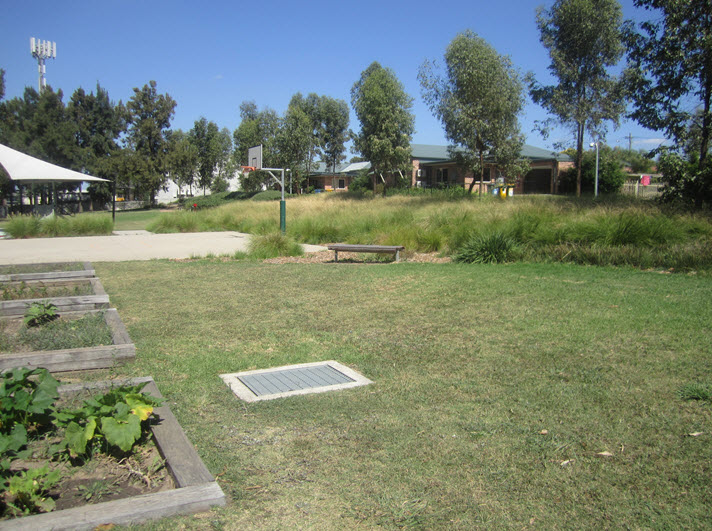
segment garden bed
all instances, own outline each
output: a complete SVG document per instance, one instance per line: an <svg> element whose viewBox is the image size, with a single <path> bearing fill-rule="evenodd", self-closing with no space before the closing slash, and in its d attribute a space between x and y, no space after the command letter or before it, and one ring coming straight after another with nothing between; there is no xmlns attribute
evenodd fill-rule
<svg viewBox="0 0 712 531"><path fill-rule="evenodd" d="M91 278L95 277L95 272L90 262L80 263L70 263L23 264L17 265L8 265L0 266L0 282L21 281L52 279Z"/></svg>
<svg viewBox="0 0 712 531"><path fill-rule="evenodd" d="M90 529L107 524L133 524L178 514L188 514L209 510L210 506L225 505L226 500L223 492L203 463L167 405L154 407L153 412L157 418L152 421L151 430L156 447L172 477L175 488L121 499L76 507L1 522L2 529L31 529L35 530ZM60 395L69 395L90 389L109 389L116 386L145 384L142 390L157 398L162 398L153 378L147 377L128 380L84 384L66 385L59 388Z"/></svg>
<svg viewBox="0 0 712 531"><path fill-rule="evenodd" d="M67 312L100 309L109 307L109 298L98 278L87 278L79 280L75 277L68 279L58 279L28 280L12 281L4 283L0 282L0 289L3 297L11 298L11 300L0 300L0 316L22 316L33 302L48 301L55 305L60 313ZM79 295L59 296L53 297L51 292L58 293L63 289L70 292L81 285L83 290L91 294ZM14 298L23 292L38 295L47 294L45 296L30 298Z"/></svg>
<svg viewBox="0 0 712 531"><path fill-rule="evenodd" d="M15 367L22 367L31 368L42 367L54 372L94 369L111 367L122 364L135 358L135 346L132 342L124 325L115 309L103 310L104 320L111 333L111 344L107 345L56 350L0 353L0 372L4 372ZM6 322L18 321L18 319L1 318ZM97 313L95 311L81 313Z"/></svg>

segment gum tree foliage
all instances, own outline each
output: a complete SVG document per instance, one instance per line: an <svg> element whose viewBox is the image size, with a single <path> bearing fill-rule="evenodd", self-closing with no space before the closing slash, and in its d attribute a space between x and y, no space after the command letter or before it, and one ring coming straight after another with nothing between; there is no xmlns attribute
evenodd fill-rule
<svg viewBox="0 0 712 531"><path fill-rule="evenodd" d="M666 197L692 201L698 208L705 202L712 202L712 168L710 164L710 138L712 131L712 5L709 0L634 0L635 6L651 12L651 20L641 23L638 32L632 22L628 23L626 34L630 67L627 79L633 98L634 108L631 116L647 128L663 131L674 140L678 148L688 150L689 164L673 161L670 154L664 166L676 175L665 176L667 182Z"/></svg>
<svg viewBox="0 0 712 531"><path fill-rule="evenodd" d="M313 134L314 128L312 117L308 114L306 103L301 93L296 93L291 99L288 107L280 121L280 126L276 141L278 156L278 164L282 167L292 169L292 179L296 181L299 188L301 188L303 178L307 175L311 168L312 159L310 157L313 152L315 141Z"/></svg>
<svg viewBox="0 0 712 531"><path fill-rule="evenodd" d="M134 95L126 104L128 128L126 138L126 147L128 151L123 158L122 169L124 173L124 178L136 187L139 193L145 193L149 195L151 203L154 204L156 194L165 184L167 175L168 134L176 103L168 94L158 94L156 81L152 80L141 89L134 88Z"/></svg>
<svg viewBox="0 0 712 531"><path fill-rule="evenodd" d="M619 150L614 149L602 144L599 149L599 190L601 194L612 194L619 193L626 179L626 174L623 169L622 154ZM581 166L581 183L582 191L586 193L593 193L595 189L595 175L596 153L595 149L588 149L584 154ZM577 168L569 168L559 174L559 192L564 193L575 193L577 186ZM564 152L573 158L576 154L575 150L570 148Z"/></svg>
<svg viewBox="0 0 712 531"><path fill-rule="evenodd" d="M441 75L435 62L425 61L421 66L418 75L424 99L434 114L443 124L447 138L452 143L448 150L455 161L467 171L479 176L481 194L484 177L484 162L486 156L497 162L499 167L511 179L526 170L518 159L524 139L519 130L518 116L524 104L523 89L519 76L508 57L499 55L484 39L468 30L454 37L445 52L445 76ZM474 178L468 190L471 194L475 182Z"/></svg>
<svg viewBox="0 0 712 531"><path fill-rule="evenodd" d="M92 175L113 181L116 173L116 160L119 156L120 147L118 142L121 135L126 130L125 109L122 103L115 104L110 100L108 92L97 83L96 94L92 91L88 94L81 88L75 90L67 106L67 116L76 126L75 136L76 142L79 147L82 167ZM110 200L112 187L110 183L101 182L89 184L88 191L93 200L106 202Z"/></svg>
<svg viewBox="0 0 712 531"><path fill-rule="evenodd" d="M222 192L228 190L230 178L234 176L235 170L235 164L232 155L232 137L230 131L225 127L219 131L216 144L218 156L215 174L211 188L213 193Z"/></svg>
<svg viewBox="0 0 712 531"><path fill-rule="evenodd" d="M241 122L233 134L234 148L234 159L237 165L248 165L248 148L263 144L263 167L275 167L276 161L276 138L279 125L279 118L276 112L269 108L260 111L254 101L245 101L240 106ZM269 173L256 171L241 175L240 179L242 188L246 191L259 191L270 180Z"/></svg>
<svg viewBox="0 0 712 531"><path fill-rule="evenodd" d="M356 151L372 164L374 188L380 177L383 177L385 194L385 183L393 181L395 175L400 171L409 171L411 160L411 150L410 145L414 129L414 117L411 111L413 98L406 93L402 84L390 68L385 68L375 61L361 73L360 79L351 88L351 104L360 123L360 131L353 136Z"/></svg>
<svg viewBox="0 0 712 531"><path fill-rule="evenodd" d="M336 165L345 160L345 144L348 139L349 115L349 109L348 105L345 101L326 96L322 96L320 103L320 111L321 121L323 125L322 133L323 159L327 166L335 172Z"/></svg>
<svg viewBox="0 0 712 531"><path fill-rule="evenodd" d="M208 120L204 117L201 117L195 121L193 127L188 134L190 140L196 148L198 155L198 184L203 190L203 195L206 195L206 189L212 185L215 173L221 156L220 145L219 129L216 123Z"/></svg>
<svg viewBox="0 0 712 531"><path fill-rule="evenodd" d="M198 149L191 140L188 134L179 129L171 132L168 138L169 142L169 154L167 160L168 170L172 180L179 188L188 187L188 193L192 195L196 176L198 174L199 160Z"/></svg>
<svg viewBox="0 0 712 531"><path fill-rule="evenodd" d="M576 137L577 196L581 193L581 167L583 159L584 136L586 132L597 138L605 138L607 121L612 121L617 125L625 107L621 80L609 71L618 64L624 52L622 29L622 10L618 0L556 0L550 9L537 8L537 21L541 42L548 51L551 59L549 70L557 81L556 85L543 86L530 76L530 96L554 117L541 124L544 134L553 121L572 128Z"/></svg>

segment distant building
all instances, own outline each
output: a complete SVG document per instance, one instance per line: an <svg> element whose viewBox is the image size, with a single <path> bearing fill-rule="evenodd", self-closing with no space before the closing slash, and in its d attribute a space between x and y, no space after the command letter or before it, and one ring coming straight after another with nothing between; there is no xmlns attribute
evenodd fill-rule
<svg viewBox="0 0 712 531"><path fill-rule="evenodd" d="M524 144L521 151L521 158L530 162L530 169L526 175L512 176L502 175L494 162L485 159L485 178L482 184L485 192L496 185L498 178L512 178L506 180L515 181L515 194L548 194L557 192L559 175L561 171L573 166L573 161L568 155ZM479 179L470 172L463 171L450 157L447 146L437 145L412 144L412 165L411 185L415 187L431 188L461 186L468 187L475 179L475 188L479 191ZM369 161L337 165L335 172L322 163L317 165L315 170L309 176L309 185L324 191L347 191L351 181L361 169L370 168Z"/></svg>

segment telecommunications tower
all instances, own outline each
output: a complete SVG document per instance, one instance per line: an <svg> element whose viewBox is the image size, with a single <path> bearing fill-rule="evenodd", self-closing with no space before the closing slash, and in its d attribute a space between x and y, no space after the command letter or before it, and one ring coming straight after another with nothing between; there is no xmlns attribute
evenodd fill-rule
<svg viewBox="0 0 712 531"><path fill-rule="evenodd" d="M55 42L42 41L33 37L30 40L30 44L32 56L38 60L38 72L39 76L38 87L38 93L41 93L46 86L45 73L46 73L45 60L49 58L56 58L57 47Z"/></svg>

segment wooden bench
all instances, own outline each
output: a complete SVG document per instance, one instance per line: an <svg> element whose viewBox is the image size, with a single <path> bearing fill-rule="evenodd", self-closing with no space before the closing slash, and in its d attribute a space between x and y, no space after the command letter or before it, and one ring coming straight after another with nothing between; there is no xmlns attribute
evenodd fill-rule
<svg viewBox="0 0 712 531"><path fill-rule="evenodd" d="M394 254L396 262L399 262L400 256L400 251L403 251L406 247L402 246L366 245L336 244L328 245L328 250L333 250L335 253L335 262L338 262L338 251L347 252L370 253L389 253Z"/></svg>

